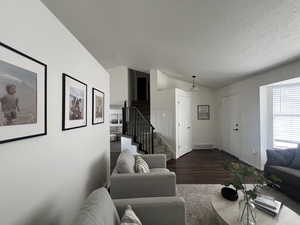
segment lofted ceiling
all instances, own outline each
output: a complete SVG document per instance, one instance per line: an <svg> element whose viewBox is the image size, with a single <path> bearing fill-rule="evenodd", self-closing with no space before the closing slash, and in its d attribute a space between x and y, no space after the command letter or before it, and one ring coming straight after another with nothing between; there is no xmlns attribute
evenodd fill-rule
<svg viewBox="0 0 300 225"><path fill-rule="evenodd" d="M41 0L45 4L91 53L104 67L109 68L120 65L124 65L144 71L152 69L159 69L170 75L176 76L183 80L191 80L191 76L197 74L202 85L213 87L221 87L256 73L293 60L300 56L300 0L159 0Z"/></svg>

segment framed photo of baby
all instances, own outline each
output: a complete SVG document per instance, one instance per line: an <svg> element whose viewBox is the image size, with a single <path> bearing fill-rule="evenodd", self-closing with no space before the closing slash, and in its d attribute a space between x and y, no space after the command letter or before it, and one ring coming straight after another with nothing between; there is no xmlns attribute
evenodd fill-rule
<svg viewBox="0 0 300 225"><path fill-rule="evenodd" d="M92 123L93 125L97 124L104 123L104 96L105 96L103 92L97 89L93 88L92 93L93 97L92 95Z"/></svg>
<svg viewBox="0 0 300 225"><path fill-rule="evenodd" d="M62 117L63 118L62 125L62 129L65 130L73 129L87 126L87 85L84 83L66 74L63 74L63 105L62 110L63 108Z"/></svg>
<svg viewBox="0 0 300 225"><path fill-rule="evenodd" d="M12 141L44 135L47 133L47 118L46 97L47 75L47 65L5 44L0 42L0 143L4 143Z"/></svg>

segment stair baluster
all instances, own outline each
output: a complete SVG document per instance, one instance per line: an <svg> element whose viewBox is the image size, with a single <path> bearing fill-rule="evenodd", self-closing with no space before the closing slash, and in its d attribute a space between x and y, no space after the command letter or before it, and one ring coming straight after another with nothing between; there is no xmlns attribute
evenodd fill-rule
<svg viewBox="0 0 300 225"><path fill-rule="evenodd" d="M139 144L139 150L147 154L154 154L153 144L154 134L154 129L155 129L149 120L141 113L137 107L128 107L126 101L122 110L123 120L123 130L122 128L123 135L127 135L132 137L134 141L135 142Z"/></svg>

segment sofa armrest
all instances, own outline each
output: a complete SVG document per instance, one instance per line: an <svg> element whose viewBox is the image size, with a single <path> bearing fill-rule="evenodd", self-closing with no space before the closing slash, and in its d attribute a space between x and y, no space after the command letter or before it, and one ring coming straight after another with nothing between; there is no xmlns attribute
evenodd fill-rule
<svg viewBox="0 0 300 225"><path fill-rule="evenodd" d="M148 164L150 168L166 168L166 155L164 154L150 154L146 155L140 155L147 163Z"/></svg>
<svg viewBox="0 0 300 225"><path fill-rule="evenodd" d="M111 179L110 194L113 199L126 198L152 197L165 196L176 196L176 177L175 173L171 172L163 173L153 173L137 174L139 173L133 174L112 174Z"/></svg>
<svg viewBox="0 0 300 225"><path fill-rule="evenodd" d="M155 224L160 225L185 225L185 204L183 198L173 197L157 197L153 198L148 198L126 199L120 199L114 200L114 202L120 217L123 215L127 205L131 205L134 211L141 221L143 225L151 225Z"/></svg>

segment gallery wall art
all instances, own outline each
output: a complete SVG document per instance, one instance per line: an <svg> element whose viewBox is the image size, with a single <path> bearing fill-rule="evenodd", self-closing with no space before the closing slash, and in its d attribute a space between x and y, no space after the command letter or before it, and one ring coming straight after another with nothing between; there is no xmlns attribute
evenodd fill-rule
<svg viewBox="0 0 300 225"><path fill-rule="evenodd" d="M47 65L5 44L0 42L0 143L4 143L17 140L39 136L48 134L47 133Z"/></svg>
<svg viewBox="0 0 300 225"><path fill-rule="evenodd" d="M66 74L63 74L63 96L62 103L63 101L62 110L63 108L62 117L62 130L68 130L87 126L87 85L84 83Z"/></svg>
<svg viewBox="0 0 300 225"><path fill-rule="evenodd" d="M95 88L93 88L92 93L92 123L93 125L97 124L104 123L104 101L105 96L103 92Z"/></svg>

